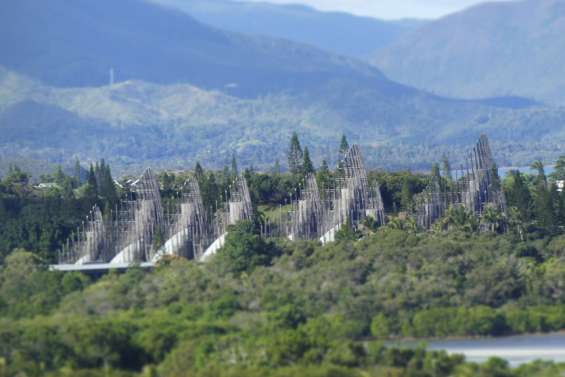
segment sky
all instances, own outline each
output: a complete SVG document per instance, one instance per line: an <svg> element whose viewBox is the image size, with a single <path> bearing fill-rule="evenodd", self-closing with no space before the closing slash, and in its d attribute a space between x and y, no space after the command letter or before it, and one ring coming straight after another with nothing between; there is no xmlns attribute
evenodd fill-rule
<svg viewBox="0 0 565 377"><path fill-rule="evenodd" d="M338 10L356 14L384 19L419 18L438 18L447 14L455 12L479 3L484 2L484 0L250 0L253 1L264 1L281 4L292 3L309 5L321 10Z"/></svg>

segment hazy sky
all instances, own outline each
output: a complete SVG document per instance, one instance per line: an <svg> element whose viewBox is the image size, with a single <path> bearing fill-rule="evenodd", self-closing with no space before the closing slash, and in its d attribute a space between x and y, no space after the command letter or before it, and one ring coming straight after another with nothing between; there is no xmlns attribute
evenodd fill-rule
<svg viewBox="0 0 565 377"><path fill-rule="evenodd" d="M328 10L340 10L356 14L388 19L409 18L436 18L465 8L472 5L484 2L484 0L250 0L253 1L266 1L274 3L293 3L306 4L319 9Z"/></svg>

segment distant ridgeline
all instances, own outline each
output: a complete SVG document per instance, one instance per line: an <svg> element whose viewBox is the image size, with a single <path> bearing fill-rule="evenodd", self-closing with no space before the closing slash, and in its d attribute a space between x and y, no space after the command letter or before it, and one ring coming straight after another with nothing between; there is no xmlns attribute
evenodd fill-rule
<svg viewBox="0 0 565 377"><path fill-rule="evenodd" d="M205 209L197 180L191 177L187 180L173 202L166 206L162 204L158 181L149 169L132 184L133 191L105 217L97 206L93 208L86 220L60 251L55 269L66 271L79 270L102 270L112 268L126 268L135 262L149 267L166 257L183 257L200 261L205 261L223 247L230 226L246 220L257 222L263 237L281 237L293 240L318 240L322 243L335 241L339 230L355 231L364 226L380 227L387 223L379 184L369 182L360 149L356 144L342 152L343 156L333 180L320 189L313 173L306 174L302 188L295 194L290 193L289 206L281 207L276 218L257 219L246 179L242 176L236 176L227 193L225 202L212 214ZM433 172L430 186L422 193L416 196L412 212L406 215L415 218L418 228L429 229L450 210L461 216L471 216L492 230L499 222L497 216L506 217L506 203L487 137L482 136L469 156L461 177L441 176L438 170Z"/></svg>

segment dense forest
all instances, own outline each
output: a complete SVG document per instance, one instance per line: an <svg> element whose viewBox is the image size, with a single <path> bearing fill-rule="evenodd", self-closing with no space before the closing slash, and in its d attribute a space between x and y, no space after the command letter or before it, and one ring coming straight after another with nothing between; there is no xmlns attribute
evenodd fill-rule
<svg viewBox="0 0 565 377"><path fill-rule="evenodd" d="M124 274L110 273L97 280L77 273L56 273L48 270L43 262L31 252L17 251L7 256L0 275L0 362L6 375L64 375L237 376L556 376L564 367L550 363L539 363L511 370L505 362L495 359L483 365L467 364L459 357L416 349L385 348L383 341L388 339L456 335L483 336L565 329L565 268L562 262L565 240L563 236L524 241L508 236L452 231L448 234L419 233L387 226L359 241L346 238L323 247L316 243L262 240L252 223L242 223L230 232L225 248L209 263L201 265L184 259L169 260L150 272L134 267Z"/></svg>
<svg viewBox="0 0 565 377"><path fill-rule="evenodd" d="M207 264L176 258L167 259L151 271L135 267L124 273L112 272L101 277L49 271L48 264L55 260L58 248L95 202L106 210L129 191L129 176L115 182L105 161L90 166L86 175L78 162L73 176L60 171L41 178L42 184L32 184L29 175L15 167L0 182L0 376L460 376L553 376L565 373L565 366L543 361L513 369L503 360L494 359L482 365L467 363L462 357L425 351L425 343L416 348L399 348L384 342L400 339L457 336L491 336L565 330L565 193L558 191L558 182L565 178L565 157L559 160L554 173L547 177L542 163L535 163L535 174L510 173L502 182L510 210L503 227L480 227L480 221L459 210L451 209L432 231L420 231L410 217L414 195L424 190L433 175L449 168L446 160L429 174L371 172L370 179L379 181L389 222L378 229L369 223L354 232L345 228L337 234L337 241L323 246L316 242L261 238L260 221L274 209L286 204L290 193L297 191L305 173L315 172L321 186L341 169L330 170L325 162L316 170L305 147L294 137L289 150L289 172L282 172L278 164L269 172L239 171L236 159L222 171L207 171L198 163L191 172L160 172L159 177L163 199L173 198L188 175L197 177L207 207L214 209L235 174L245 174L256 207L257 219L232 227L223 249Z"/></svg>

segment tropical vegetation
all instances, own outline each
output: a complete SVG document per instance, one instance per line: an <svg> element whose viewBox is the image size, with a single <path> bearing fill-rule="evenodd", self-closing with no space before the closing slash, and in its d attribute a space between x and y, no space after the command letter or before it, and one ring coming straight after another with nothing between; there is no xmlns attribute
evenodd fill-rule
<svg viewBox="0 0 565 377"><path fill-rule="evenodd" d="M480 365L465 362L462 357L426 351L424 345L414 348L388 344L392 340L460 336L493 336L565 330L565 212L565 195L556 186L565 176L565 157L558 161L555 173L546 176L543 164L535 163L536 174L510 173L502 182L509 208L507 217L489 208L479 220L459 208L451 208L431 231L421 231L410 217L415 195L426 187L432 176L407 172L370 172L370 179L379 181L389 222L381 228L367 220L357 231L340 230L336 242L322 246L317 242L262 238L259 230L261 219L287 203L289 193L297 191L305 175L315 170L308 153L294 137L288 155L293 171L288 173L275 166L271 172L239 171L236 160L222 171L207 171L198 163L193 172L159 172L163 201L170 200L189 174L199 181L206 206L212 210L238 172L246 175L258 216L231 229L225 247L207 264L173 258L162 261L153 271L134 267L123 273L113 272L100 276L49 271L48 265L55 260L57 248L95 202L107 213L118 198L129 192L128 176L114 182L109 166L102 161L84 170L78 163L73 176L58 170L56 174L42 177L43 185L33 183L28 174L14 166L0 184L0 376L6 376L438 376L555 376L565 372L565 366L543 361L513 369L499 358ZM324 164L315 173L321 187L337 174Z"/></svg>

